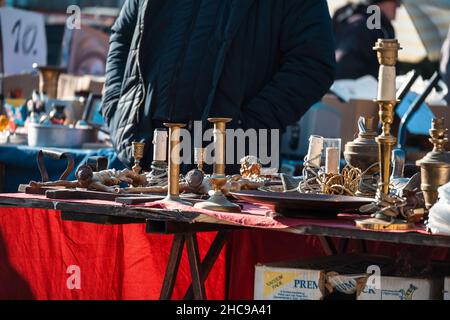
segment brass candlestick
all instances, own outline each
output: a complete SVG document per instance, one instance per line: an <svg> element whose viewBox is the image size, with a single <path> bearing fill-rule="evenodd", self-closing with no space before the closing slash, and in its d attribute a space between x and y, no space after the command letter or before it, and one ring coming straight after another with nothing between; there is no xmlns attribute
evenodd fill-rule
<svg viewBox="0 0 450 320"><path fill-rule="evenodd" d="M145 143L137 142L132 142L132 151L134 160L134 164L132 168L132 169L135 173L140 174L142 170L141 165L140 167L140 162L142 159L144 155L144 153Z"/></svg>
<svg viewBox="0 0 450 320"><path fill-rule="evenodd" d="M58 83L59 77L64 70L64 69L59 67L53 66L40 66L36 64L33 64L33 68L39 71L39 89L41 93L46 92L47 96L51 99L56 99L57 97Z"/></svg>
<svg viewBox="0 0 450 320"><path fill-rule="evenodd" d="M397 140L390 132L391 128L394 118L394 108L397 103L396 101L377 101L379 105L379 114L380 120L382 124L382 133L376 138L379 148L380 176L380 180L378 192L380 192L385 195L389 195L389 185L391 173L391 164L392 150L397 141Z"/></svg>
<svg viewBox="0 0 450 320"><path fill-rule="evenodd" d="M445 151L445 145L448 141L448 130L444 126L444 118L432 120L432 127L429 131L431 137L429 140L434 146L433 150L422 159L417 161L417 165L421 167L421 180L422 178L421 187L425 200L426 208L429 209L438 201L438 188L450 181L450 153Z"/></svg>
<svg viewBox="0 0 450 320"><path fill-rule="evenodd" d="M394 107L397 105L395 81L396 77L395 67L398 59L398 52L401 48L396 39L379 39L373 49L377 52L377 57L380 65L379 80L378 97L376 101L379 106L379 119L382 126L382 133L376 139L378 146L378 152L380 171L380 180L377 191L376 201L373 205L376 210L374 218L355 221L357 226L364 229L381 230L406 230L414 227L414 223L399 219L400 213L398 209L402 204L403 201L390 193L389 183L390 185L392 151L397 140L391 133L391 126L394 120Z"/></svg>
<svg viewBox="0 0 450 320"><path fill-rule="evenodd" d="M169 177L168 186L168 196L162 201L168 203L180 203L186 205L193 205L189 202L181 199L179 195L180 187L179 188L180 170L180 151L179 147L180 143L180 129L186 126L185 124L175 123L164 123L165 127L169 128L169 162L168 173Z"/></svg>
<svg viewBox="0 0 450 320"><path fill-rule="evenodd" d="M195 148L194 153L194 160L197 165L197 169L202 172L203 172L204 163L204 159L205 149L203 148Z"/></svg>
<svg viewBox="0 0 450 320"><path fill-rule="evenodd" d="M376 138L379 148L380 174L380 181L379 192L389 196L389 186L391 159L393 146L396 144L396 139L390 132L394 119L394 108L398 102L395 95L396 91L395 80L395 68L398 58L398 52L401 48L396 39L379 39L373 49L377 52L377 56L380 67L379 92L377 102L379 106L379 119L382 125L382 134Z"/></svg>
<svg viewBox="0 0 450 320"><path fill-rule="evenodd" d="M214 124L214 133L215 157L214 172L210 179L214 190L212 195L207 201L198 203L194 207L201 209L224 212L241 212L240 206L229 201L225 196L222 191L223 186L225 185L227 181L225 173L225 135L226 124L232 120L228 118L211 118L207 120Z"/></svg>

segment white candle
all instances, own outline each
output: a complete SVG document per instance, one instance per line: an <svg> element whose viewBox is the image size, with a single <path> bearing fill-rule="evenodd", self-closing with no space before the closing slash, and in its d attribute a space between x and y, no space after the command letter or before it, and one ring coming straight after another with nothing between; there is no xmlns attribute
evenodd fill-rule
<svg viewBox="0 0 450 320"><path fill-rule="evenodd" d="M333 147L329 147L327 148L326 149L325 170L326 173L339 174L340 160L340 154L339 148Z"/></svg>
<svg viewBox="0 0 450 320"><path fill-rule="evenodd" d="M379 69L379 78L378 93L378 97L377 97L379 101L394 101L396 98L396 68L392 66L387 66L381 65Z"/></svg>
<svg viewBox="0 0 450 320"><path fill-rule="evenodd" d="M311 135L309 141L309 145L307 157L307 162L308 160L311 165L318 167L320 167L321 155L323 147L323 137L314 135Z"/></svg>
<svg viewBox="0 0 450 320"><path fill-rule="evenodd" d="M168 135L167 131L163 130L158 130L157 128L154 132L153 142L152 142L154 146L153 153L153 161L166 161L167 159L167 143Z"/></svg>

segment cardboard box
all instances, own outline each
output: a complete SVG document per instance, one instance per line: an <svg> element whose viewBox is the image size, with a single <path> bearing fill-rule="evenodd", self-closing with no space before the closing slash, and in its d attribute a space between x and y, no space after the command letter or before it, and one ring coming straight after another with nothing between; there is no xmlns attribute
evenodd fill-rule
<svg viewBox="0 0 450 320"><path fill-rule="evenodd" d="M367 285L358 297L358 300L442 300L442 278L429 279L411 278L381 276L381 289L377 289L369 285Z"/></svg>
<svg viewBox="0 0 450 320"><path fill-rule="evenodd" d="M254 300L314 300L329 299L333 296L339 299L378 300L427 300L442 299L442 278L432 279L395 277L384 275L394 272L393 266L394 262L392 258L379 256L351 254L327 257L307 261L293 262L283 262L264 264L258 264L255 268ZM381 271L376 275L371 275L371 270L377 270Z"/></svg>
<svg viewBox="0 0 450 320"><path fill-rule="evenodd" d="M97 94L102 94L103 89L104 85L105 79L104 77L89 76L90 75L83 76L79 76L68 74L61 74L58 83L58 94L57 92L58 99L71 99L75 97L77 92L87 92Z"/></svg>
<svg viewBox="0 0 450 320"><path fill-rule="evenodd" d="M339 113L341 118L340 127L341 132L340 136L342 140L342 150L347 142L353 141L358 132L358 120L360 116L378 118L378 105L374 101L366 100L350 100L348 103L340 101L336 96L329 94L324 96L321 102L333 108Z"/></svg>
<svg viewBox="0 0 450 320"><path fill-rule="evenodd" d="M16 98L24 98L26 99L31 97L33 91L39 89L39 76L28 73L14 75L0 76L0 89L5 98L11 98L12 93L20 93L20 97Z"/></svg>

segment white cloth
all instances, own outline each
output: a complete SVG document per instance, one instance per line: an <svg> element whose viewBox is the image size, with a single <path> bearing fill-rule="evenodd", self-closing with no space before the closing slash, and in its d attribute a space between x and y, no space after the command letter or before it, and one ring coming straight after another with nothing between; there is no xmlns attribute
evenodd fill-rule
<svg viewBox="0 0 450 320"><path fill-rule="evenodd" d="M429 216L428 227L433 234L447 235L450 236L450 182L443 186L438 189L439 195L439 200L430 210Z"/></svg>

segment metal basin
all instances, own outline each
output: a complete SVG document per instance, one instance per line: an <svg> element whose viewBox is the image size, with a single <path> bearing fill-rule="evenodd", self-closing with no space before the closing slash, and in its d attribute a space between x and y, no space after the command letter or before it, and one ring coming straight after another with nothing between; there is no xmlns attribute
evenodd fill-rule
<svg viewBox="0 0 450 320"><path fill-rule="evenodd" d="M81 148L84 143L89 143L96 142L97 138L97 130L92 128L73 128L68 126L60 125L30 124L28 125L28 145L35 147L46 147L69 148Z"/></svg>

